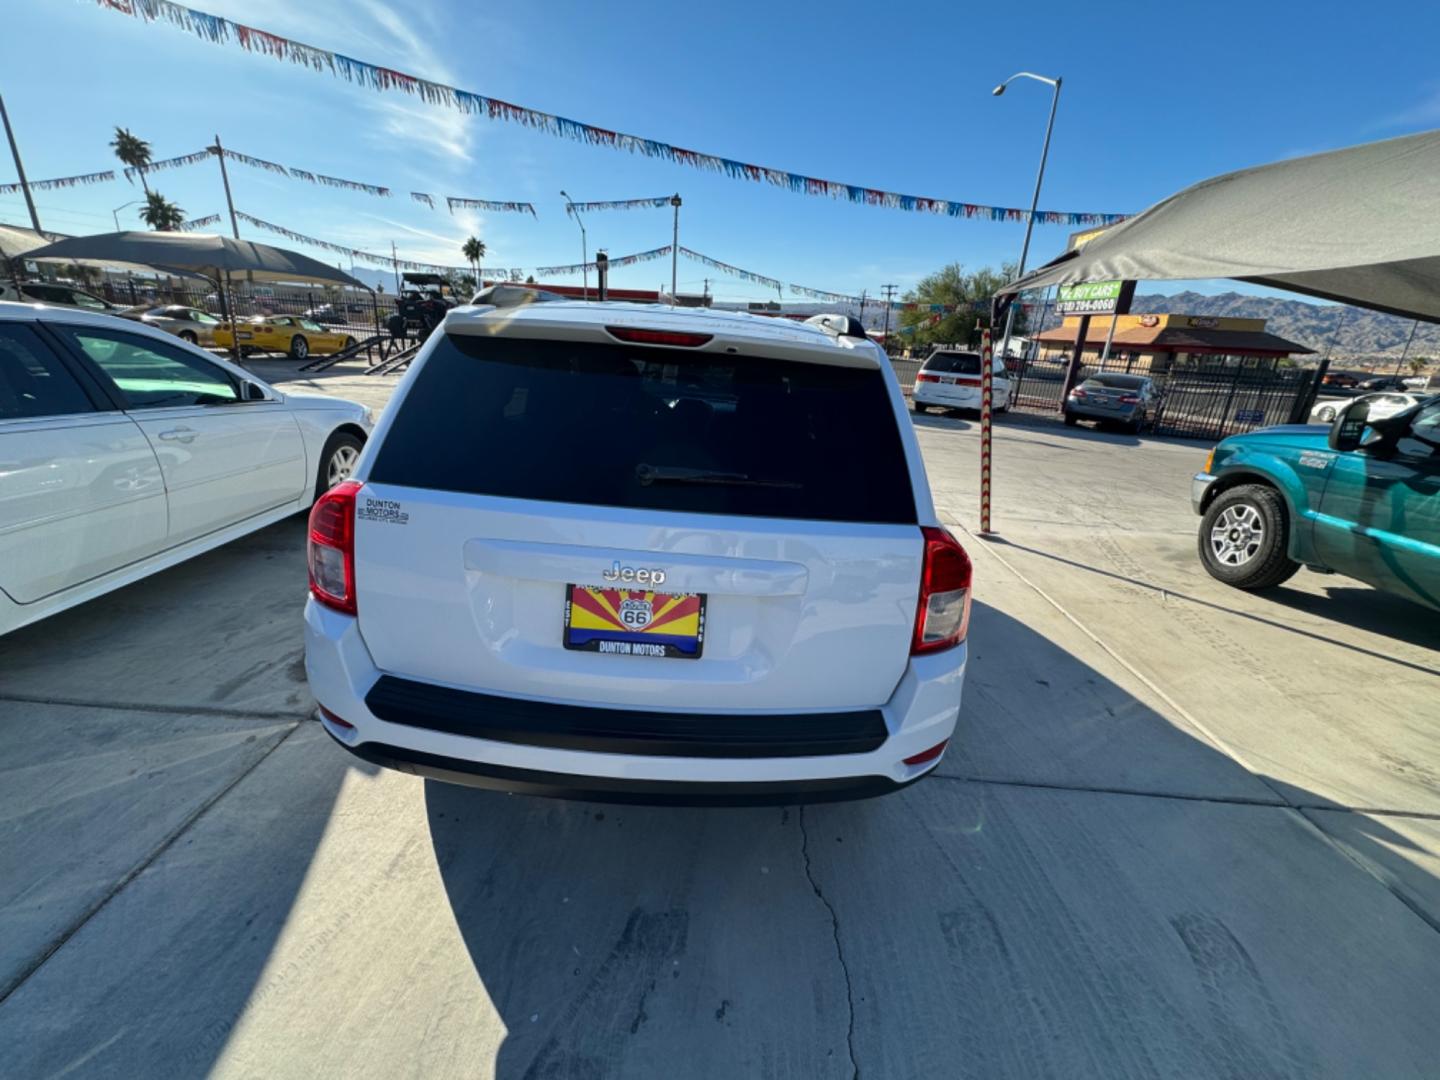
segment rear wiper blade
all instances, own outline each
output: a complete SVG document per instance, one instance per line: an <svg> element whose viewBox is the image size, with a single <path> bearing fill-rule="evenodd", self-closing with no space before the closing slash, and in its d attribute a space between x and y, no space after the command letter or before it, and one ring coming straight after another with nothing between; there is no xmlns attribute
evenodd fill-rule
<svg viewBox="0 0 1440 1080"><path fill-rule="evenodd" d="M753 478L747 474L676 466L658 466L640 462L634 471L641 485L646 486L656 483L680 483L799 489L804 485L793 481Z"/></svg>

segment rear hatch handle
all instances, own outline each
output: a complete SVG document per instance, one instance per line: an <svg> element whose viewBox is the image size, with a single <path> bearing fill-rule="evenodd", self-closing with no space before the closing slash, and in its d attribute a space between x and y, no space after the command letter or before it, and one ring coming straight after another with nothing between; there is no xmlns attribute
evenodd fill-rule
<svg viewBox="0 0 1440 1080"><path fill-rule="evenodd" d="M663 583L652 586L656 591L710 593L760 597L805 595L810 579L806 565L792 562L523 541L475 538L463 545L466 571L515 579L608 586L602 574L616 565L661 569L664 573Z"/></svg>

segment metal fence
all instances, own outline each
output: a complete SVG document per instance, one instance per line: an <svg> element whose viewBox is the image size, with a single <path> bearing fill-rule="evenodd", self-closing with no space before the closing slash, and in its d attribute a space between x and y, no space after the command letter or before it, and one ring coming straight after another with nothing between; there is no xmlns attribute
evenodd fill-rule
<svg viewBox="0 0 1440 1080"><path fill-rule="evenodd" d="M396 309L396 297L391 294L375 294L353 289L311 289L242 285L238 283L230 295L230 303L237 317L284 315L302 315L329 327L346 330L359 338L382 332L388 318ZM220 295L213 288L176 286L131 280L105 283L98 291L110 302L127 306L177 304L196 308L220 316L223 307Z"/></svg>
<svg viewBox="0 0 1440 1080"><path fill-rule="evenodd" d="M1281 367L1276 360L1225 356L1191 357L1187 363L1121 353L1102 362L1091 360L1082 367L1079 378L1103 371L1143 375L1154 380L1158 402L1151 424L1157 434L1212 440L1274 424L1306 422L1328 365L1324 361L1317 367ZM1053 355L1012 362L1014 408L1026 411L1059 414L1064 391L1067 356Z"/></svg>

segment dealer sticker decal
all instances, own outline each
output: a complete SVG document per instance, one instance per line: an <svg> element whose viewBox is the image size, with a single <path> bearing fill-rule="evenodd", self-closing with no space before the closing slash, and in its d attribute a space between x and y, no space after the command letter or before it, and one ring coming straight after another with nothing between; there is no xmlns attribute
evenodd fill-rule
<svg viewBox="0 0 1440 1080"><path fill-rule="evenodd" d="M408 523L409 513L404 511L398 501L385 499L366 498L357 509L357 519L391 524L404 525Z"/></svg>

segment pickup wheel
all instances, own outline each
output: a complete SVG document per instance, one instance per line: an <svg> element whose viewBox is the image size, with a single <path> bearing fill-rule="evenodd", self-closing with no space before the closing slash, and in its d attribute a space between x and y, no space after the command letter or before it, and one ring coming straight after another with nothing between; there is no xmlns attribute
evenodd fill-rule
<svg viewBox="0 0 1440 1080"><path fill-rule="evenodd" d="M1212 577L1234 587L1249 590L1261 590L1277 586L1291 577L1300 566L1288 557L1288 516L1283 499L1274 488L1248 483L1226 491L1217 496L1203 515L1198 538L1199 553L1203 564Z"/></svg>

